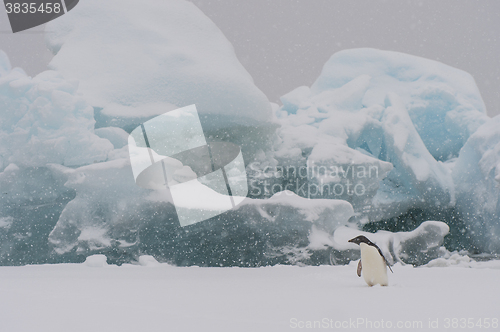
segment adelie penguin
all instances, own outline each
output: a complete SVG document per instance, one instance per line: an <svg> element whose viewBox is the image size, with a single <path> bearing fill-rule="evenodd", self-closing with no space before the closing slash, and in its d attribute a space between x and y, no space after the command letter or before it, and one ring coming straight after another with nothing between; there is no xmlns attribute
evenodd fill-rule
<svg viewBox="0 0 500 332"><path fill-rule="evenodd" d="M393 272L389 264L378 246L363 235L361 235L347 241L360 245L361 257L357 269L357 273L360 278L363 273L364 280L370 287L380 283L381 286L388 286L387 267Z"/></svg>

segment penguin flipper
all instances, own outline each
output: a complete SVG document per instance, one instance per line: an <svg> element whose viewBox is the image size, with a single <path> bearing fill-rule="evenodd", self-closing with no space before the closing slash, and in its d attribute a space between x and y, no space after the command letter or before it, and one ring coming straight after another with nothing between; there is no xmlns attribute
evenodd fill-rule
<svg viewBox="0 0 500 332"><path fill-rule="evenodd" d="M393 271L391 267L387 261L386 260L386 264L389 269L391 272L392 274L393 272Z"/></svg>
<svg viewBox="0 0 500 332"><path fill-rule="evenodd" d="M377 249L380 255L381 255L385 262L387 267L388 267L392 274L393 272L393 271L389 263L378 246L375 245L375 246Z"/></svg>
<svg viewBox="0 0 500 332"><path fill-rule="evenodd" d="M360 259L357 267L357 273L358 277L361 277L362 265L361 261Z"/></svg>

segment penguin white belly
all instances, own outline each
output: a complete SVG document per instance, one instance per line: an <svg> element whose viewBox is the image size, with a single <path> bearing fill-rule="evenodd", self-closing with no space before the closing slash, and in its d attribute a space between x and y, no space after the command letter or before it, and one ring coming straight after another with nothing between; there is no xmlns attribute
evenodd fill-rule
<svg viewBox="0 0 500 332"><path fill-rule="evenodd" d="M384 259L376 248L365 243L360 243L361 256L362 274L366 283L370 286L375 286L373 285L379 284L383 286L388 286L387 266Z"/></svg>

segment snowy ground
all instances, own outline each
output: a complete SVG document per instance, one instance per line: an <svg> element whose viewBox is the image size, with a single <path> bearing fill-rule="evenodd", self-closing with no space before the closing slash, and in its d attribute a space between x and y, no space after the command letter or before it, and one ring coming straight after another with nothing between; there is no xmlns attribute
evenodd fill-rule
<svg viewBox="0 0 500 332"><path fill-rule="evenodd" d="M500 261L474 264L475 268L453 267L429 267L394 266L389 287L369 287L356 275L354 262L347 266L330 266L312 267L280 266L260 268L180 268L166 265L138 266L134 265L94 267L83 264L70 264L12 267L0 267L0 331L74 332L79 331L260 331L327 330L382 331L391 329L413 331L440 330L498 331L500 282ZM430 321L437 328L429 329Z"/></svg>

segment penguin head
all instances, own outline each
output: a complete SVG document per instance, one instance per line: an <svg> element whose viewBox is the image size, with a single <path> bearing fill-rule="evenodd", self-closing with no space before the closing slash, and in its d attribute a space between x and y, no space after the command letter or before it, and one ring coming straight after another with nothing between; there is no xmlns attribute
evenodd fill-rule
<svg viewBox="0 0 500 332"><path fill-rule="evenodd" d="M354 243L359 245L360 243L364 243L369 245L373 245L373 244L369 239L362 235L361 235L349 240L348 242Z"/></svg>

